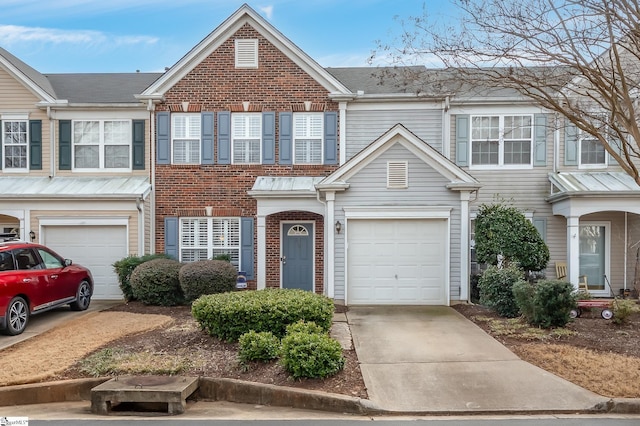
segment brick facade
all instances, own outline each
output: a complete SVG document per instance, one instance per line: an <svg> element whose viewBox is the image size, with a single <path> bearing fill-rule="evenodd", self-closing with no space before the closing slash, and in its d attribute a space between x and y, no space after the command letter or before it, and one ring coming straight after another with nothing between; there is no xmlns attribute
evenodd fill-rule
<svg viewBox="0 0 640 426"><path fill-rule="evenodd" d="M249 102L249 111L276 112L276 135L279 135L278 112L298 110L305 101L313 103L313 110L338 111L338 104L330 101L326 90L249 25L245 25L228 39L182 79L164 94L164 101L156 106L157 111L175 111L184 102L189 102L188 111L238 111L245 102ZM156 196L156 252L164 252L164 218L172 216L204 216L204 206L213 206L218 215L256 217L257 201L247 194L258 176L326 176L336 169L336 165L278 165L278 145L276 136L276 165L157 165L155 186ZM267 218L267 234L270 238L267 244L267 287L279 287L279 238L280 220L314 220L316 233L316 291L323 292L323 217L309 213L295 212L275 215ZM258 69L235 69L235 38L259 39L259 65ZM254 243L254 259L258 249ZM249 282L249 286L255 287L255 282Z"/></svg>

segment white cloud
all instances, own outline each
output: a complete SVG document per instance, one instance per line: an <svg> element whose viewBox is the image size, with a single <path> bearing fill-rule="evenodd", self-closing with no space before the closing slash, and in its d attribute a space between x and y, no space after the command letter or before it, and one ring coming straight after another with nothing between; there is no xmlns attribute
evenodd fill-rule
<svg viewBox="0 0 640 426"><path fill-rule="evenodd" d="M79 44L92 45L106 43L121 45L142 44L153 44L159 40L154 37L130 35L122 36L112 35L98 31L84 30L64 30L52 28L30 27L11 25L0 25L0 38L4 45L9 45L26 42L33 43L72 44Z"/></svg>
<svg viewBox="0 0 640 426"><path fill-rule="evenodd" d="M273 13L273 5L268 5L270 6L259 7L260 11L264 13L265 17L270 20L272 19Z"/></svg>

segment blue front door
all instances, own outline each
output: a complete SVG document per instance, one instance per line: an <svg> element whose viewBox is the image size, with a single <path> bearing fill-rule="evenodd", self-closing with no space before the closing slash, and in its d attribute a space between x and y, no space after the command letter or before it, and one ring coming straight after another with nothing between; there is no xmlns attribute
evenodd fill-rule
<svg viewBox="0 0 640 426"><path fill-rule="evenodd" d="M301 289L309 291L313 291L313 267L314 263L313 254L313 224L309 223L288 223L283 225L283 234L282 255L281 259L282 265L282 287L289 289Z"/></svg>

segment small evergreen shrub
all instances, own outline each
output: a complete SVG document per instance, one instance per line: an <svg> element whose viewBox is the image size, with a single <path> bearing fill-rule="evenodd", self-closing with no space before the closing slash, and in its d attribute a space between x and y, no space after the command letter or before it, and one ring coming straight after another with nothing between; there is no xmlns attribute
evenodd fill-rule
<svg viewBox="0 0 640 426"><path fill-rule="evenodd" d="M280 340L270 332L256 332L252 330L240 336L239 341L239 358L241 362L245 363L249 361L260 361L267 362L277 358L280 350Z"/></svg>
<svg viewBox="0 0 640 426"><path fill-rule="evenodd" d="M231 292L201 296L192 303L192 314L199 324L201 328L213 336L226 341L236 341L243 334L251 330L258 332L265 331L270 331L279 338L285 335L287 325L294 323L301 320L314 322L327 332L331 326L334 309L333 301L325 296L297 289L268 289L255 291Z"/></svg>
<svg viewBox="0 0 640 426"><path fill-rule="evenodd" d="M487 268L479 280L478 284L480 292L480 303L496 311L500 316L510 318L517 317L520 312L518 307L512 290L515 283L524 280L524 273L520 268L512 264L500 269L496 266L491 266Z"/></svg>
<svg viewBox="0 0 640 426"><path fill-rule="evenodd" d="M616 299L613 303L613 316L612 321L617 324L623 324L628 322L631 315L635 313L640 312L640 309L636 303L637 302L627 299Z"/></svg>
<svg viewBox="0 0 640 426"><path fill-rule="evenodd" d="M290 375L294 378L324 378L335 374L344 368L345 361L340 343L326 334L295 332L285 336L282 341L281 350L281 364Z"/></svg>
<svg viewBox="0 0 640 426"><path fill-rule="evenodd" d="M542 280L535 284L527 282L519 282L514 285L513 291L518 307L525 318L530 324L544 328L557 327L562 327L566 325L570 318L570 311L576 307L577 294L571 284L565 281L555 280Z"/></svg>
<svg viewBox="0 0 640 426"><path fill-rule="evenodd" d="M219 254L213 257L212 260L216 260L225 261L230 263L231 261L231 255L226 253L222 253L224 254Z"/></svg>
<svg viewBox="0 0 640 426"><path fill-rule="evenodd" d="M205 260L185 264L180 270L179 275L179 282L186 301L190 302L205 294L210 294L221 293L235 290L237 279L237 270L231 263L221 260Z"/></svg>
<svg viewBox="0 0 640 426"><path fill-rule="evenodd" d="M130 255L113 263L112 265L118 277L120 288L126 301L130 301L135 300L130 282L130 276L134 269L139 265L150 260L161 258L169 258L169 256L164 254L150 254L142 256Z"/></svg>
<svg viewBox="0 0 640 426"><path fill-rule="evenodd" d="M155 259L141 264L135 268L131 275L130 280L133 294L135 298L145 304L150 305L173 306L183 303L184 298L179 281L179 271L182 265L180 262L172 259Z"/></svg>
<svg viewBox="0 0 640 426"><path fill-rule="evenodd" d="M298 332L310 334L326 334L328 331L319 326L314 322L304 321L303 319L292 324L287 325L286 330L286 334L298 333Z"/></svg>

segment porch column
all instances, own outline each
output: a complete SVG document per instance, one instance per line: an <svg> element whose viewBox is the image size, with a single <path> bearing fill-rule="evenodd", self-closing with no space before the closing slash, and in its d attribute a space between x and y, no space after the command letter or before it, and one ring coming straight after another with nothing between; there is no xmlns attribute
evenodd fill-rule
<svg viewBox="0 0 640 426"><path fill-rule="evenodd" d="M259 214L257 216L257 289L261 290L266 288L266 216Z"/></svg>
<svg viewBox="0 0 640 426"><path fill-rule="evenodd" d="M460 191L460 198L461 202L460 225L460 293L459 300L465 301L469 301L469 294L470 296L469 285L470 247L469 243L470 235L469 229L470 221L469 210L470 192ZM448 296L446 300L450 300L450 296ZM451 282L451 276L448 281Z"/></svg>
<svg viewBox="0 0 640 426"><path fill-rule="evenodd" d="M573 285L575 289L578 289L579 275L579 216L567 216L567 257L568 279Z"/></svg>
<svg viewBox="0 0 640 426"><path fill-rule="evenodd" d="M335 192L326 192L326 199L325 230L325 236L324 255L326 268L325 271L326 275L325 284L326 285L325 292L326 296L333 299L335 292L335 231L334 227L335 217L334 211L335 199Z"/></svg>

